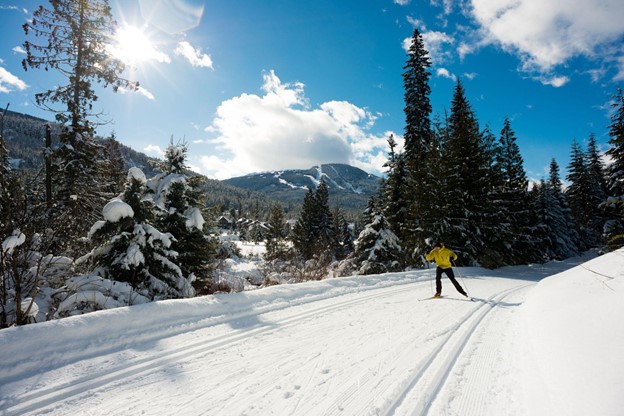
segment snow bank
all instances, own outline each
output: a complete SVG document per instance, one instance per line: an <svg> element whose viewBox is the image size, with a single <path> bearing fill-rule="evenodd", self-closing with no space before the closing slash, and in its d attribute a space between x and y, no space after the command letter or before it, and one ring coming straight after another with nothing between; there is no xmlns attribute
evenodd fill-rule
<svg viewBox="0 0 624 416"><path fill-rule="evenodd" d="M530 294L524 305L524 309L528 349L525 384L530 398L527 402L532 415L623 415L624 368L624 249L596 258L569 270L542 280Z"/></svg>

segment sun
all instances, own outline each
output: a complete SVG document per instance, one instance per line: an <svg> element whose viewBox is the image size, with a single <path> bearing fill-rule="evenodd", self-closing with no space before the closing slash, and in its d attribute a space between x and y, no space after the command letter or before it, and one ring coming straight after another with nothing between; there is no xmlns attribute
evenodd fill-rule
<svg viewBox="0 0 624 416"><path fill-rule="evenodd" d="M157 50L149 36L141 29L137 27L129 25L125 25L116 31L116 35L113 43L109 48L110 53L116 58L128 65L136 67L146 62L151 61L168 62L169 59L167 55Z"/></svg>

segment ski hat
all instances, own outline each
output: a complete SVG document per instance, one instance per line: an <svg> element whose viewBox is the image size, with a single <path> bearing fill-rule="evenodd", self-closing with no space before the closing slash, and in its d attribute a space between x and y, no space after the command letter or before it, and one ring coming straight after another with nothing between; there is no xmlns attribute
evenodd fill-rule
<svg viewBox="0 0 624 416"><path fill-rule="evenodd" d="M440 249L443 245L442 242L438 242L433 246L435 247L439 247Z"/></svg>

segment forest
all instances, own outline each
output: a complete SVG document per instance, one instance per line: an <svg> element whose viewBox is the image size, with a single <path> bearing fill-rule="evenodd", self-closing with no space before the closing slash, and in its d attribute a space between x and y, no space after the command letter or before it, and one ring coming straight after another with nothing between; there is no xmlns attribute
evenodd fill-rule
<svg viewBox="0 0 624 416"><path fill-rule="evenodd" d="M187 145L171 141L164 158L149 168L145 165L126 166L117 140L97 140L91 112L95 84L132 89L139 85L123 78L123 64L102 54L103 33L112 29L110 8L105 0L55 1L51 9L39 8L24 32L47 38L45 43L25 42L25 70L53 69L66 76L67 83L34 95L40 106L61 105L55 113L58 141L42 147L43 163L17 167L10 160L29 158L7 151L3 117L0 128L0 328L162 299L185 298L230 290L213 276L222 259L238 255L230 242L220 240L215 224L218 214L252 209L234 201L209 202L206 179L189 171L186 165ZM548 178L530 185L510 119L498 133L481 127L460 80L456 83L448 116L432 116L429 80L431 62L420 33L415 29L403 72L405 125L403 150L398 151L395 137L388 137L387 171L378 194L371 199L358 222L347 218L341 206L330 207L326 183L308 191L292 225L281 205L259 200L254 205L253 237L266 243L265 284L273 284L275 275L292 282L336 276L393 272L425 266L424 256L438 240L458 253L457 265L479 265L490 268L543 262L574 256L590 248L612 250L624 245L624 96L620 88L614 93L606 164L592 134L585 143L572 142L568 175L562 179L557 161L552 159ZM88 36L89 43L77 41Z"/></svg>

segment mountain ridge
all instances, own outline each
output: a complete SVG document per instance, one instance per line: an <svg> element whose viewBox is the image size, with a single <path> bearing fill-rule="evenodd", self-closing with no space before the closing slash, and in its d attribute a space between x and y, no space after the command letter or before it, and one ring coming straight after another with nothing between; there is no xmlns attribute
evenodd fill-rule
<svg viewBox="0 0 624 416"><path fill-rule="evenodd" d="M378 191L381 179L374 175L366 172L359 168L343 163L328 163L314 166L307 169L286 169L260 172L223 180L224 183L240 188L263 193L272 198L288 203L292 203L296 201L302 201L309 188L315 189L323 178L329 190L330 204L340 206L348 211L363 211L369 199Z"/></svg>

